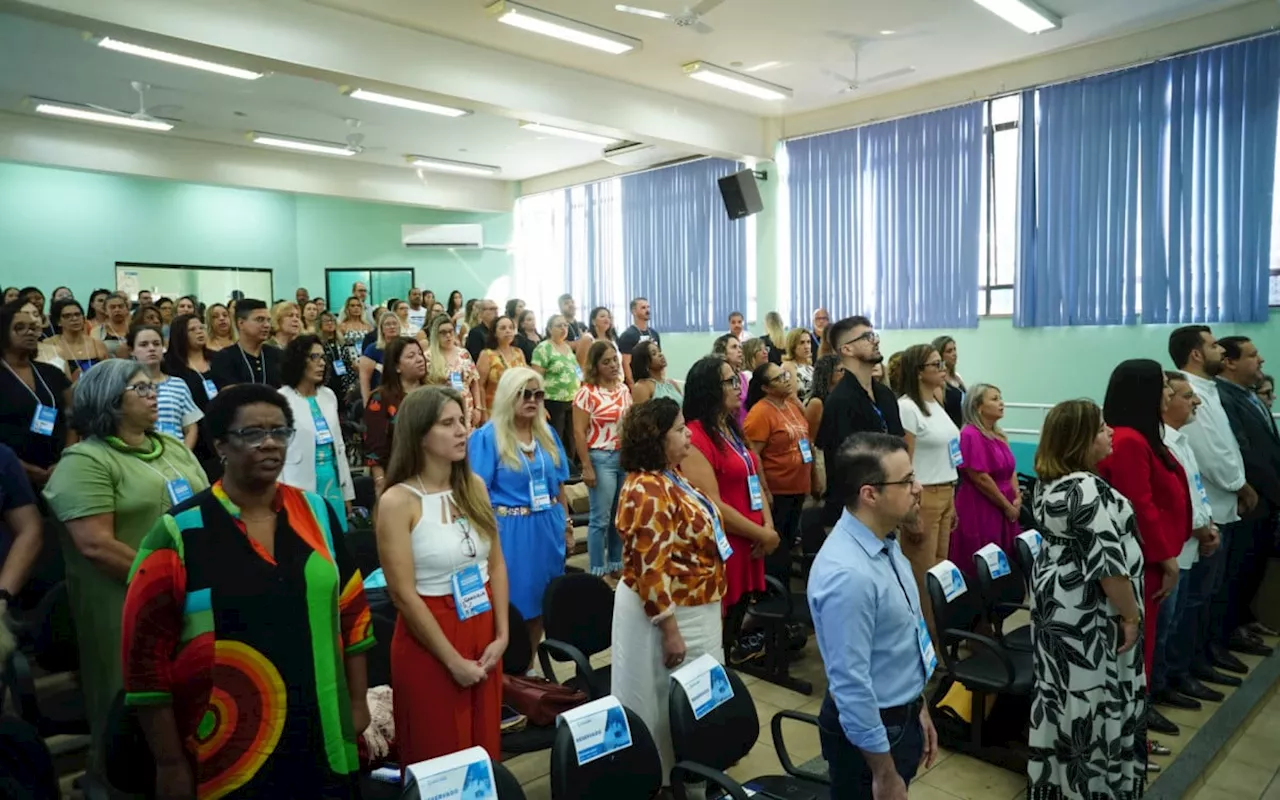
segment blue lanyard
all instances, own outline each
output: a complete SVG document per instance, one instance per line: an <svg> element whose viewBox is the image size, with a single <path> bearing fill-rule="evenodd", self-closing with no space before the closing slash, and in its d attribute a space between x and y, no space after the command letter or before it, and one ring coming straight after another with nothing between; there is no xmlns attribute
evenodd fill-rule
<svg viewBox="0 0 1280 800"><path fill-rule="evenodd" d="M673 471L669 470L664 473L669 479L683 490L694 498L702 505L713 520L717 518L717 510L713 502L711 501L689 483L680 475Z"/></svg>
<svg viewBox="0 0 1280 800"><path fill-rule="evenodd" d="M734 451L746 466L749 476L754 476L756 473L754 461L746 447L735 435L727 437L731 446Z"/></svg>

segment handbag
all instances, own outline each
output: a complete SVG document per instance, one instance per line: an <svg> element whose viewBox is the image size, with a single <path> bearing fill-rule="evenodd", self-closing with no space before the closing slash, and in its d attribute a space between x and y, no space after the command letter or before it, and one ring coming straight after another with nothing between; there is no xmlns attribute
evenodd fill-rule
<svg viewBox="0 0 1280 800"><path fill-rule="evenodd" d="M558 715L587 702L589 697L584 692L553 682L542 677L503 675L503 702L528 718L529 723L536 726L548 726L554 723Z"/></svg>

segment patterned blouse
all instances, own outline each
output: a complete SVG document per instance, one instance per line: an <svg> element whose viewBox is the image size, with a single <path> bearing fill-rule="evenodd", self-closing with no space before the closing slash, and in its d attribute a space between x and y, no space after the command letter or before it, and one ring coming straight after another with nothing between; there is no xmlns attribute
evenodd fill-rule
<svg viewBox="0 0 1280 800"><path fill-rule="evenodd" d="M623 544L623 582L640 596L646 614L656 622L674 613L675 607L690 607L720 602L727 589L724 565L715 542L713 522L719 515L714 506L690 487L683 487L664 472L632 472L627 474L619 494L616 527Z"/></svg>
<svg viewBox="0 0 1280 800"><path fill-rule="evenodd" d="M533 349L532 365L545 370L544 381L547 399L556 402L572 402L580 386L581 370L576 357L571 350L568 354L562 353L556 349L552 341L544 340Z"/></svg>
<svg viewBox="0 0 1280 800"><path fill-rule="evenodd" d="M484 390L486 408L492 409L496 389L503 373L508 369L527 366L523 353L517 348L513 348L513 357L509 360L496 349L485 350L489 355L489 371L485 377Z"/></svg>
<svg viewBox="0 0 1280 800"><path fill-rule="evenodd" d="M463 396L464 415L468 422L468 427L472 428L476 425L473 416L474 399L471 389L473 382L479 379L478 372L467 351L461 347L455 347L451 357L446 354L446 369L444 379L433 381L431 375L429 351L427 354L428 364L427 384L443 386L459 392Z"/></svg>
<svg viewBox="0 0 1280 800"><path fill-rule="evenodd" d="M600 385L582 384L574 398L574 406L585 411L589 417L587 443L589 449L614 451L620 448L620 432L621 420L632 404L632 398L629 388L620 381L615 389L609 390Z"/></svg>
<svg viewBox="0 0 1280 800"><path fill-rule="evenodd" d="M371 620L360 573L340 537L338 521L322 497L278 484L275 502L277 516L274 555L248 536L239 510L218 483L163 515L143 540L131 572L123 617L124 687L128 706L172 706L181 739L193 758L197 797L277 796L282 787L292 787L297 796L319 796L347 782L358 769L356 738L350 715L344 659L373 647Z"/></svg>

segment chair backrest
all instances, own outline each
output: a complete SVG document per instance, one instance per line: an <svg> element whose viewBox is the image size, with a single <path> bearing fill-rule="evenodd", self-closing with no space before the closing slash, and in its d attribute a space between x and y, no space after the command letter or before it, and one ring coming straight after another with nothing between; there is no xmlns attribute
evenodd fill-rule
<svg viewBox="0 0 1280 800"><path fill-rule="evenodd" d="M79 654L77 634L66 582L62 581L52 587L39 602L33 616L38 626L34 633L34 659L41 669L50 673L73 671L79 669Z"/></svg>
<svg viewBox="0 0 1280 800"><path fill-rule="evenodd" d="M687 695L682 685L672 678L669 696L669 713L674 757L678 761L691 761L723 771L739 761L750 751L759 737L760 725L755 706L749 691L736 672L726 667L725 671L734 696L699 719L696 719Z"/></svg>
<svg viewBox="0 0 1280 800"><path fill-rule="evenodd" d="M348 548L354 559L357 567L366 578L380 567L375 532L371 527L359 527L351 526L345 537Z"/></svg>
<svg viewBox="0 0 1280 800"><path fill-rule="evenodd" d="M551 581L543 595L543 617L546 637L571 644L589 657L610 648L614 602L614 592L601 577L585 573L561 575Z"/></svg>
<svg viewBox="0 0 1280 800"><path fill-rule="evenodd" d="M644 721L630 710L624 708L632 739L632 745L579 766L572 732L567 724L558 724L551 754L551 769L550 778L553 799L560 800L650 800L663 784L662 766L656 745Z"/></svg>
<svg viewBox="0 0 1280 800"><path fill-rule="evenodd" d="M396 622L396 616L380 611L370 611L375 644L367 653L366 661L369 687L391 685L390 650ZM394 613L394 607L390 610Z"/></svg>
<svg viewBox="0 0 1280 800"><path fill-rule="evenodd" d="M1040 534L1034 529L1022 532L1015 540L1015 557L1029 591L1034 574L1035 563L1039 549L1042 545ZM1036 542L1034 551L1031 543L1027 539L1034 538Z"/></svg>
<svg viewBox="0 0 1280 800"><path fill-rule="evenodd" d="M987 616L992 619L1002 619L1010 615L1012 611L1000 611L999 604L1020 604L1025 598L1026 586L1020 566L996 545L989 545L1001 553L1009 567L1007 573L999 577L994 577L990 564L981 553L975 553L973 557L977 580Z"/></svg>
<svg viewBox="0 0 1280 800"><path fill-rule="evenodd" d="M492 762L496 793L498 800L526 800L526 796L521 785L516 777L501 762ZM410 780L405 783L400 796L400 800L421 800L420 790L415 781Z"/></svg>
<svg viewBox="0 0 1280 800"><path fill-rule="evenodd" d="M151 751L133 709L124 704L125 692L118 692L109 711L103 742L107 781L114 790L130 795L150 796L154 793L155 763Z"/></svg>
<svg viewBox="0 0 1280 800"><path fill-rule="evenodd" d="M55 770L54 759L48 747L35 727L18 718L0 715L0 797L25 798L32 800L60 800L61 794Z"/></svg>
<svg viewBox="0 0 1280 800"><path fill-rule="evenodd" d="M934 641L935 649L941 660L950 669L955 660L955 652L958 642L949 642L944 632L949 629L955 629L972 632L982 617L983 608L979 593L968 586L958 568L951 561L943 561L931 568L926 577L926 586L932 608L936 635L941 641ZM939 573L948 581L945 587L939 578Z"/></svg>
<svg viewBox="0 0 1280 800"><path fill-rule="evenodd" d="M505 675L523 676L529 668L533 658L533 652L529 637L525 633L525 621L514 604L509 604L508 615L508 630L512 632L503 659L503 669Z"/></svg>
<svg viewBox="0 0 1280 800"><path fill-rule="evenodd" d="M816 556L827 536L827 532L823 518L824 508L819 504L806 509L801 513L800 528L801 548L803 552L802 567L802 573L806 579Z"/></svg>

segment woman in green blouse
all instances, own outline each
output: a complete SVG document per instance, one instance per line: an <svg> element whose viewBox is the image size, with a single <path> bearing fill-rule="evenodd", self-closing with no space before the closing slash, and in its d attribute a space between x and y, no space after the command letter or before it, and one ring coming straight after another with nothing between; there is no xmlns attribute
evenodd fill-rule
<svg viewBox="0 0 1280 800"><path fill-rule="evenodd" d="M178 439L152 431L157 418L157 392L148 373L133 361L114 359L102 362L84 374L74 389L71 423L83 440L65 451L43 493L53 513L66 526L61 545L66 563L67 583L80 653L80 676L92 738L90 770L103 773L101 739L111 704L122 687L121 624L127 577L142 538L169 507L208 487L207 477L191 452Z"/></svg>
<svg viewBox="0 0 1280 800"><path fill-rule="evenodd" d="M567 452L573 453L572 404L574 397L580 386L582 371L572 347L567 341L569 327L566 319L560 315L553 315L549 320L547 330L548 336L534 348L530 366L543 377L546 394L545 407L550 417L550 424L559 436Z"/></svg>

